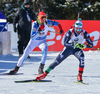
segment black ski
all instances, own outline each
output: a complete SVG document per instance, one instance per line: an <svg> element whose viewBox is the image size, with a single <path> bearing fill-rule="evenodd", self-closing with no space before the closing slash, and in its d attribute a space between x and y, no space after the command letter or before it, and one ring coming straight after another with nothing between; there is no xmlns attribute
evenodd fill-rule
<svg viewBox="0 0 100 94"><path fill-rule="evenodd" d="M22 83L35 82L52 82L52 80L41 80L39 81L35 79L30 79L32 80L26 80L14 81L16 83Z"/></svg>
<svg viewBox="0 0 100 94"><path fill-rule="evenodd" d="M7 73L4 73L0 74L1 75L22 75L24 73L20 73L12 74Z"/></svg>

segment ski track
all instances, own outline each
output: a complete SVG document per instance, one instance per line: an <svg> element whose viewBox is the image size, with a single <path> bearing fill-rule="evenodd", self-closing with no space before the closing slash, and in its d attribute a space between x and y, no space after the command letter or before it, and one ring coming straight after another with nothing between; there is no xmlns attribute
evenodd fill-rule
<svg viewBox="0 0 100 94"><path fill-rule="evenodd" d="M40 64L41 56L42 56L41 52L35 52L35 55L34 52L30 54L31 58L30 59L26 59L21 67L18 72L18 73L22 73L18 75L0 75L0 94L100 94L100 51L87 51L89 52L84 52L85 56L85 67L83 75L83 82L88 83L90 84L88 85L76 84L77 78L79 62L74 56L70 56L59 65L53 70L48 74L51 76L48 76L44 79L47 80L52 80L52 82L43 82L35 83L37 82L29 83L16 83L13 81L22 80L26 80L33 79L37 76L32 74L34 74L38 73L38 68ZM16 64L18 60L18 55L17 53L13 53L5 56L1 55L0 58L0 74L8 72L15 67ZM45 66L44 70L54 61L59 52L48 52L47 60ZM51 77L54 76L56 77Z"/></svg>

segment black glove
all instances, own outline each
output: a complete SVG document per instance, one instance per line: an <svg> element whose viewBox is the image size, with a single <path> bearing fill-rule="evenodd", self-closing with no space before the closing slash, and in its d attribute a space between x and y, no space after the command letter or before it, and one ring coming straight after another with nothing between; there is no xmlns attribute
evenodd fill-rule
<svg viewBox="0 0 100 94"><path fill-rule="evenodd" d="M14 32L16 33L17 32L17 28L15 26L14 28Z"/></svg>
<svg viewBox="0 0 100 94"><path fill-rule="evenodd" d="M60 34L62 34L63 36L64 32L63 30L62 30L60 30Z"/></svg>

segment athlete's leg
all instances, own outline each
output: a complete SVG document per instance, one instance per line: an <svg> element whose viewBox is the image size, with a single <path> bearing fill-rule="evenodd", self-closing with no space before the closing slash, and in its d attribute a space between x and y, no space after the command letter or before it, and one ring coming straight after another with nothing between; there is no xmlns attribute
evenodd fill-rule
<svg viewBox="0 0 100 94"><path fill-rule="evenodd" d="M30 40L25 50L24 49L24 53L20 59L19 59L17 64L14 69L9 72L9 74L12 74L10 75L17 73L20 67L29 54L33 49L39 45L39 41L33 40L35 41ZM35 44L35 45L34 46L34 44Z"/></svg>
<svg viewBox="0 0 100 94"><path fill-rule="evenodd" d="M60 53L57 57L55 61L51 64L50 65L46 70L41 76L35 78L38 80L44 79L48 73L58 65L66 58L70 55L72 54L73 50L71 49L69 49L65 47Z"/></svg>
<svg viewBox="0 0 100 94"><path fill-rule="evenodd" d="M43 63L44 65L47 58L47 53L48 49L47 42L45 40L44 43L40 44L39 47L42 51L42 56L41 61L42 65Z"/></svg>
<svg viewBox="0 0 100 94"><path fill-rule="evenodd" d="M58 65L65 59L70 55L71 55L73 50L71 49L69 49L65 47L60 53L52 64L50 64L49 68L52 69L53 69ZM49 72L49 71L48 70L48 72Z"/></svg>
<svg viewBox="0 0 100 94"><path fill-rule="evenodd" d="M84 68L84 54L82 50L77 50L74 52L74 56L79 60L79 71L83 72Z"/></svg>
<svg viewBox="0 0 100 94"><path fill-rule="evenodd" d="M41 44L40 43L39 47L42 51L42 56L40 65L38 70L39 74L42 74L43 73L43 69L45 64L45 62L47 58L47 54L48 48L46 40Z"/></svg>
<svg viewBox="0 0 100 94"><path fill-rule="evenodd" d="M83 50L76 50L74 54L75 56L79 61L79 71L78 75L77 80L82 82L83 80L82 79L82 75L84 68L84 55Z"/></svg>
<svg viewBox="0 0 100 94"><path fill-rule="evenodd" d="M24 51L23 55L22 56L18 61L17 66L20 67L24 61L30 53L30 51L31 53L33 49L39 45L39 44L35 39L34 41L30 40L27 46Z"/></svg>

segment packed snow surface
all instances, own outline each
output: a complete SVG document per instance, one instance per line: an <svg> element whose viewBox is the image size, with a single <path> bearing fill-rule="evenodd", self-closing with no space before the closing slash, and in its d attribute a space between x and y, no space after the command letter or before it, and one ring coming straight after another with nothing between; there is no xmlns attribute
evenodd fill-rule
<svg viewBox="0 0 100 94"><path fill-rule="evenodd" d="M89 85L85 85L73 83L77 81L77 77L79 65L79 61L72 55L67 58L59 65L53 70L51 71L45 79L46 80L52 80L52 82L42 82L36 83L38 82L26 83L16 83L13 81L22 80L28 80L36 78L36 75L33 75L38 73L38 67L39 67L42 54L41 52L33 52L30 54L31 58L30 59L26 59L23 64L20 68L18 72L18 75L2 75L2 73L6 73L13 69L17 63L18 59L18 53L13 53L5 56L3 55L0 56L0 94L100 94L100 51L86 51L85 53L84 51L85 57L85 66L83 76L83 82L88 83L89 83ZM59 53L60 52L48 52L48 54L44 70L52 63L53 63Z"/></svg>

